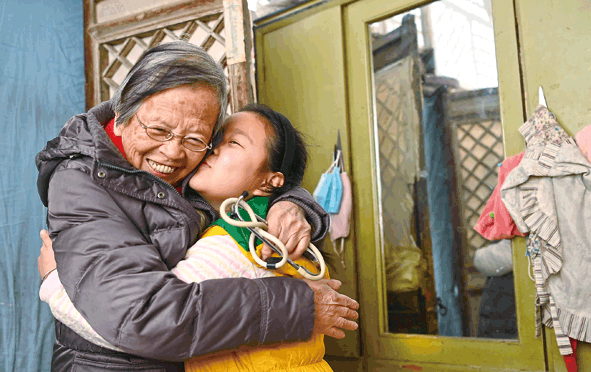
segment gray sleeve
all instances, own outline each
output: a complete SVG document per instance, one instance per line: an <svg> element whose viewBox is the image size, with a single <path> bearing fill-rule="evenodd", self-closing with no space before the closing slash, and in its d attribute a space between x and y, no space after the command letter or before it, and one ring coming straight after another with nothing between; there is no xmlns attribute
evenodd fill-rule
<svg viewBox="0 0 591 372"><path fill-rule="evenodd" d="M88 174L76 169L62 169L55 172L50 183L48 213L48 223L54 243L55 256L63 285L75 306L94 329L108 342L130 353L155 359L179 361L216 351L236 348L242 345L256 345L309 338L313 329L314 315L314 292L302 281L290 278L246 279L219 279L199 283L185 283L169 272L158 251L129 220L105 189L93 183Z"/></svg>

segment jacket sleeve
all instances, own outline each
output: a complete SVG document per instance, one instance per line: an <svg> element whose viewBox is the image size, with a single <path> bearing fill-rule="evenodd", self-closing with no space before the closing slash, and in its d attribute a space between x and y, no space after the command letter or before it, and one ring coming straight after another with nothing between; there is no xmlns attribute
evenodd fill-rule
<svg viewBox="0 0 591 372"><path fill-rule="evenodd" d="M271 200L271 205L280 201L290 201L298 205L304 212L308 221L312 227L312 236L311 241L318 247L322 246L323 240L329 230L330 224L330 218L328 213L315 201L310 193L305 189L301 187L296 187L289 190L283 194Z"/></svg>
<svg viewBox="0 0 591 372"><path fill-rule="evenodd" d="M55 171L49 186L48 224L52 238L60 278L67 293L76 307L97 333L111 344L129 353L156 359L178 361L217 351L237 348L242 345L256 346L265 343L307 339L311 336L314 320L314 292L301 280L286 278L245 279L241 278L210 280L199 283L185 283L169 272L158 251L125 215L136 211L122 211L106 189L94 183L86 172L76 169L62 167Z"/></svg>
<svg viewBox="0 0 591 372"><path fill-rule="evenodd" d="M99 335L96 332L81 315L73 305L59 279L58 272L54 270L46 279L42 284L40 288L40 299L48 304L54 317L69 328L73 330L86 340L102 347L118 351L122 351L107 342Z"/></svg>

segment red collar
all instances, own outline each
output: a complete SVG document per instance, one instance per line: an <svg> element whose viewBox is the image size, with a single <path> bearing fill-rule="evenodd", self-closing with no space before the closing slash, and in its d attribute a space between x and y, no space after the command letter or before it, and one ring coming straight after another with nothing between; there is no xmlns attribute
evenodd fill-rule
<svg viewBox="0 0 591 372"><path fill-rule="evenodd" d="M105 130L111 140L123 156L126 159L126 155L122 144L122 140L120 136L115 135L114 130L114 119L111 119L104 127Z"/></svg>

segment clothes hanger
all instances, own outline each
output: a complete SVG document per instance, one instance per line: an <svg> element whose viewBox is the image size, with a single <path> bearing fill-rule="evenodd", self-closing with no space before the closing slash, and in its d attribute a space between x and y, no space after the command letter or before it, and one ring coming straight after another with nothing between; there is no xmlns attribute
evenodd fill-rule
<svg viewBox="0 0 591 372"><path fill-rule="evenodd" d="M344 160L342 156L342 148L341 143L340 130L338 130L337 139L337 141L334 147L333 160L333 161L337 161L334 159L338 159L338 161L336 165L340 167L340 173L344 172ZM340 154L340 159L339 157Z"/></svg>
<svg viewBox="0 0 591 372"><path fill-rule="evenodd" d="M539 104L537 105L541 105L547 108L547 105L545 97L542 86L539 86Z"/></svg>

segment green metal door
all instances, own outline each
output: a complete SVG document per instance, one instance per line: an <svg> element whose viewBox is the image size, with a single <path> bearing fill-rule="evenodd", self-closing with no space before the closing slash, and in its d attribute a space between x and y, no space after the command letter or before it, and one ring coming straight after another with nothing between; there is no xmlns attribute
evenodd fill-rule
<svg viewBox="0 0 591 372"><path fill-rule="evenodd" d="M328 167L338 131L342 136L346 169L352 178L354 207L352 232L345 244L345 267L337 266L331 274L343 282L343 292L361 303L360 332L349 332L343 341L326 340L327 358L335 370L363 369L369 371L545 371L544 346L541 338L535 338L534 283L528 279L526 258L520 253L525 251L525 239L519 238L513 240L513 268L518 338L498 340L486 338L438 336L437 324L442 322L443 303L434 296L420 299L425 327L418 329L399 327L393 332L392 319L402 319L402 310L389 319L388 305L392 298L385 272L387 252L384 248L383 177L380 166L380 146L375 82L385 76L384 68L378 73L374 64L376 40L369 28L378 22L428 4L424 1L399 0L310 1L285 12L255 22L258 99L288 116L301 131L308 135L310 163L304 182L306 189L313 190L321 174ZM524 111L514 2L507 0L496 0L492 7L498 76L497 109L504 141L500 154L510 157L523 149L522 140L517 132L524 119ZM405 172L419 181L425 161L409 141L422 133L419 127L414 131L406 131L405 137L397 145L411 165ZM419 217L404 226L415 232L408 237L425 234L428 229L419 228L426 220ZM422 288L430 288L429 276L433 269L428 262L421 272ZM482 90L474 89L470 99L483 98ZM392 219L400 215L400 211L419 208L417 204L397 210ZM410 62L425 57L405 52ZM425 251L424 244L404 244ZM457 231L465 231L472 226L456 225ZM420 195L420 186L416 188L407 195ZM469 335L469 325L463 325L463 334ZM414 98L427 94L422 87ZM417 101L416 113L421 111L423 104ZM409 87L418 80L410 76ZM325 249L333 250L328 240ZM460 99L457 93L452 99Z"/></svg>

